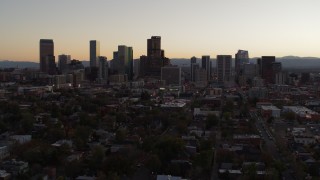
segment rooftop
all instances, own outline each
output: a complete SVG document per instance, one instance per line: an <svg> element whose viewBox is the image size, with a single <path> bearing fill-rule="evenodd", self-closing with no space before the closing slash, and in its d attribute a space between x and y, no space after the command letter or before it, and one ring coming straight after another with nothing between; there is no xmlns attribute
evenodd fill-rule
<svg viewBox="0 0 320 180"><path fill-rule="evenodd" d="M236 139L258 139L261 137L259 135L249 134L237 134L239 135L234 135L233 138Z"/></svg>
<svg viewBox="0 0 320 180"><path fill-rule="evenodd" d="M272 105L268 106L262 105L261 108L263 110L268 111L266 110L276 111L276 110L280 111L280 109L275 106Z"/></svg>

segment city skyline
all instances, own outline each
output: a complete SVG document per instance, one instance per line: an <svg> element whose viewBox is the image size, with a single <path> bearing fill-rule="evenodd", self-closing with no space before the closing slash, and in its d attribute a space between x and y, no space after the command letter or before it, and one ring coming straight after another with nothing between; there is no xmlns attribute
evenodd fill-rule
<svg viewBox="0 0 320 180"><path fill-rule="evenodd" d="M145 40L151 36L162 36L162 48L166 50L166 56L170 58L184 58L189 59L193 56L200 57L205 54L214 57L219 54L227 54L234 55L238 49L244 49L250 51L250 57L260 57L266 55L271 55L279 57L288 55L320 57L320 23L318 19L320 12L317 7L320 7L320 1L312 1L284 0L280 2L273 0L269 2L249 0L239 2L235 1L206 1L198 2L172 1L151 2L143 0L114 2L107 1L97 1L93 4L87 1L65 1L44 2L36 0L31 0L27 2L5 0L0 2L0 21L2 25L0 32L2 36L0 43L0 60L39 61L39 54L38 45L39 39L53 39L55 44L55 56L62 54L70 54L73 58L81 60L89 60L89 51L88 42L93 39L100 41L100 55L106 56L108 60L112 59L112 53L117 49L118 45L129 44L134 48L133 58L137 58L143 55L147 55L147 47ZM48 13L48 8L57 10Z"/></svg>

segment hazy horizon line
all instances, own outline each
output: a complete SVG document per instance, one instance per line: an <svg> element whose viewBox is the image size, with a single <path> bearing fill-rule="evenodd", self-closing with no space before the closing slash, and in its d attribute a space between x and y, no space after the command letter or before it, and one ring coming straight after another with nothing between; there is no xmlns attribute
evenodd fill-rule
<svg viewBox="0 0 320 180"><path fill-rule="evenodd" d="M305 58L316 59L320 59L320 57L308 56L299 56L289 55L287 56L274 56L277 58ZM22 60L6 59L0 59L0 61L7 61L24 62L32 62L37 63L40 61L38 60ZM189 60L192 58L190 57L191 58L181 57L176 57L172 58L168 58L171 59ZM77 59L75 60L84 61L91 61L88 59ZM248 58L250 59L261 58L259 57L251 57L253 58ZM212 57L209 58L211 59L216 59L216 57L214 56ZM200 57L199 57L193 56L200 59L202 58ZM134 60L138 59L140 58L134 58ZM113 59L108 59L108 61L110 61ZM264 55L267 56L273 56L271 55ZM231 58L234 59L234 56Z"/></svg>

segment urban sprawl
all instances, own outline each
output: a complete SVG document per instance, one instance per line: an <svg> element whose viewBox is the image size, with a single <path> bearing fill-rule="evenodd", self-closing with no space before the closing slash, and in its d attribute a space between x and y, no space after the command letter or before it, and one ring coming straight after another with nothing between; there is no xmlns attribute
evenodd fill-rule
<svg viewBox="0 0 320 180"><path fill-rule="evenodd" d="M96 179L125 180L177 180L188 179L205 180L228 179L232 180L241 179L289 180L320 179L320 73L294 72L283 68L274 56L261 56L252 63L247 50L240 50L234 55L218 55L213 61L207 54L199 58L193 57L187 62L188 66L172 65L161 48L161 36L152 36L147 42L147 54L137 59L133 59L133 48L125 45L119 45L111 60L100 54L100 42L96 40L89 41L90 66L85 67L81 61L72 59L70 55L58 55L57 62L54 53L54 42L50 39L41 39L39 46L39 68L0 68L0 179L61 179L92 180Z"/></svg>

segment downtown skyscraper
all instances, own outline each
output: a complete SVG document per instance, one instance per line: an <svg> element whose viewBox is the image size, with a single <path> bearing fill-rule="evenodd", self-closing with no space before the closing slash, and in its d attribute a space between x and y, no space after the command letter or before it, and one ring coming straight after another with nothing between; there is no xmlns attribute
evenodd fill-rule
<svg viewBox="0 0 320 180"><path fill-rule="evenodd" d="M147 56L141 56L140 59L140 76L146 76L151 77L160 78L161 74L161 68L167 65L169 65L170 61L169 59L165 57L164 49L163 51L161 48L161 37L159 36L152 36L152 38L147 40Z"/></svg>
<svg viewBox="0 0 320 180"><path fill-rule="evenodd" d="M274 81L273 64L274 62L275 64L275 56L262 56L262 58L257 60L257 63L259 68L259 72L261 76L265 81L265 83L273 83Z"/></svg>
<svg viewBox="0 0 320 180"><path fill-rule="evenodd" d="M191 61L190 66L190 79L193 83L195 80L195 71L196 67L200 66L197 64L197 58L194 56L192 57L190 63Z"/></svg>
<svg viewBox="0 0 320 180"><path fill-rule="evenodd" d="M109 68L108 64L107 57L103 56L99 56L98 58L99 62L98 79L100 82L101 84L102 82L105 83L107 81L108 77L108 68Z"/></svg>
<svg viewBox="0 0 320 180"><path fill-rule="evenodd" d="M64 74L68 72L68 64L70 64L71 59L71 55L67 55L63 54L61 55L59 55L58 58L58 68L60 72L60 73Z"/></svg>
<svg viewBox="0 0 320 180"><path fill-rule="evenodd" d="M40 67L40 71L46 73L51 74L55 74L56 72L56 68L54 52L54 43L52 39L40 39L39 53Z"/></svg>
<svg viewBox="0 0 320 180"><path fill-rule="evenodd" d="M113 56L112 65L114 70L119 74L127 74L129 80L132 80L133 78L133 51L132 47L130 47L123 45L119 45L118 47L118 51L113 52Z"/></svg>
<svg viewBox="0 0 320 180"><path fill-rule="evenodd" d="M238 51L235 55L235 71L237 76L242 75L243 67L244 64L249 63L249 56L248 51L242 50L238 50Z"/></svg>
<svg viewBox="0 0 320 180"><path fill-rule="evenodd" d="M206 70L207 77L207 81L210 81L211 79L211 65L210 56L202 56L202 68Z"/></svg>
<svg viewBox="0 0 320 180"><path fill-rule="evenodd" d="M96 40L91 40L90 43L90 65L91 69L93 67L97 67L97 68L99 67L99 63L98 56L100 56L100 42Z"/></svg>
<svg viewBox="0 0 320 180"><path fill-rule="evenodd" d="M231 76L232 56L230 55L217 55L217 60L216 64L217 70L217 78L219 83L223 83L231 80Z"/></svg>

